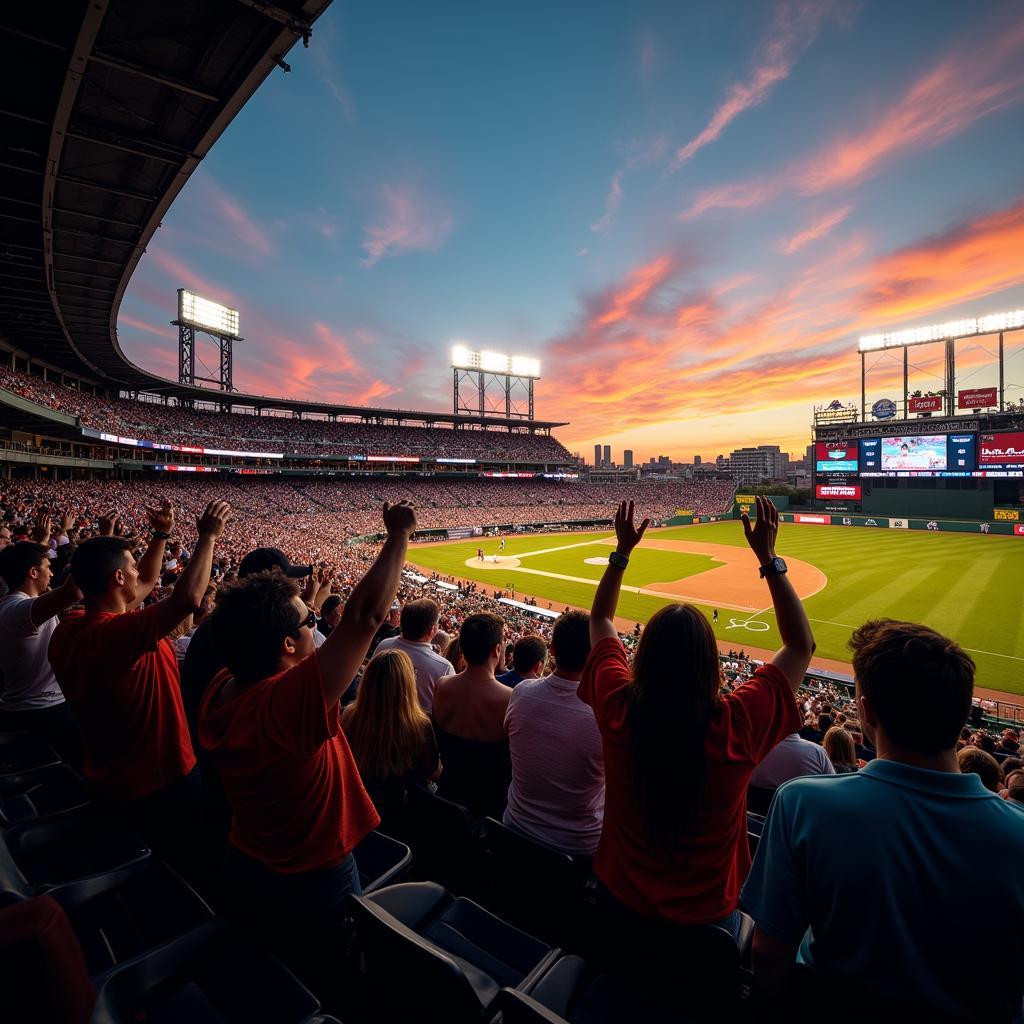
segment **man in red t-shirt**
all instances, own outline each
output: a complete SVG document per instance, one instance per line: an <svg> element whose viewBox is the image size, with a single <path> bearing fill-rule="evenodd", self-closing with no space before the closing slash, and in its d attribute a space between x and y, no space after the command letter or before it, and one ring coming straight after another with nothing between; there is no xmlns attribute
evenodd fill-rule
<svg viewBox="0 0 1024 1024"><path fill-rule="evenodd" d="M195 878L200 840L200 781L184 715L176 657L166 636L200 607L210 576L213 552L231 512L226 501L211 502L198 523L198 540L188 565L169 596L145 608L140 607L159 579L165 543L174 526L174 511L169 501L146 511L153 531L151 543L137 564L130 540L112 534L89 539L76 550L71 561L71 575L84 597L84 613L70 614L56 627L49 648L49 659L56 678L85 736L84 776L93 796L113 806L143 834L156 853Z"/></svg>
<svg viewBox="0 0 1024 1024"><path fill-rule="evenodd" d="M320 648L314 648L315 614L303 603L296 583L275 570L246 577L221 594L209 625L228 666L207 687L199 712L199 740L219 774L233 813L224 886L228 911L264 936L319 992L337 975L346 895L360 890L352 849L380 823L339 723L339 701L357 674L376 631L385 620L399 584L408 542L416 524L413 507L405 501L382 510L387 537L374 563L352 591L340 621Z"/></svg>

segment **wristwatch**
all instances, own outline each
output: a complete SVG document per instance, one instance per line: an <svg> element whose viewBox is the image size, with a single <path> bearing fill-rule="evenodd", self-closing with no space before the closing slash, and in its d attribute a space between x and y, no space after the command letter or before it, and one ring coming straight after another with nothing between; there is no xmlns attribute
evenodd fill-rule
<svg viewBox="0 0 1024 1024"><path fill-rule="evenodd" d="M609 563L614 567L625 570L629 563L629 558L616 551L612 551L609 556Z"/></svg>
<svg viewBox="0 0 1024 1024"><path fill-rule="evenodd" d="M771 560L760 567L760 577L763 578L774 575L781 575L787 573L788 569L786 562L781 557L776 557Z"/></svg>
<svg viewBox="0 0 1024 1024"><path fill-rule="evenodd" d="M152 536L154 540L162 540L167 541L170 537L170 533L162 531L156 530L152 530Z"/></svg>

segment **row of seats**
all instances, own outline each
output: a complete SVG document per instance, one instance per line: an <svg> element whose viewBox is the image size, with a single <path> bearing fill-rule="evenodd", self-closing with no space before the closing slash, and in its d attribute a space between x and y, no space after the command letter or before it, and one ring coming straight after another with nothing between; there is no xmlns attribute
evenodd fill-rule
<svg viewBox="0 0 1024 1024"><path fill-rule="evenodd" d="M351 940L348 961L338 965L345 1019L442 1021L546 1021L596 1024L628 1015L645 1000L687 1008L679 1020L702 1019L702 1006L735 1019L749 991L749 918L739 944L722 928L668 929L638 963L628 991L619 990L600 925L597 891L589 865L521 835L494 819L475 820L464 807L412 786L404 809L383 824L400 838L374 831L354 851L364 893L350 898ZM318 1000L277 957L228 924L170 867L154 859L144 841L88 799L82 780L42 743L27 736L0 735L0 945L3 1019L116 1022L271 1020L285 1024L324 1021Z"/></svg>

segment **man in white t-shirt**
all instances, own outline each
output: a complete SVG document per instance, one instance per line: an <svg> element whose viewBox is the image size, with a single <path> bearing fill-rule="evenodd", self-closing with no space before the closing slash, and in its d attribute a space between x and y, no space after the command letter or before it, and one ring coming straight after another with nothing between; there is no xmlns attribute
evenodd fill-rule
<svg viewBox="0 0 1024 1024"><path fill-rule="evenodd" d="M751 777L750 785L766 789L775 789L791 779L813 775L835 775L835 770L828 756L820 745L800 737L798 733L793 733L779 742L759 764Z"/></svg>
<svg viewBox="0 0 1024 1024"><path fill-rule="evenodd" d="M593 712L577 695L580 677L590 649L589 616L582 611L569 611L560 616L553 628L551 651L555 671L539 679L525 679L514 688L505 717L512 762L512 779L503 823L527 836L571 854L593 857L602 830L604 799L604 768L601 736Z"/></svg>
<svg viewBox="0 0 1024 1024"><path fill-rule="evenodd" d="M0 699L0 730L30 732L45 740L73 767L80 769L84 751L81 733L55 678L48 660L49 640L57 624L57 616L77 602L82 596L71 577L60 587L49 589L51 573L47 542L22 541L0 549L0 576L9 591L0 601L0 655L4 684Z"/></svg>
<svg viewBox="0 0 1024 1024"><path fill-rule="evenodd" d="M416 677L417 692L421 707L429 715L432 709L434 687L441 677L454 674L455 670L449 661L434 651L430 642L437 630L439 618L439 607L432 599L424 598L408 602L402 606L400 616L400 635L382 640L377 646L376 651L395 649L404 651L412 662Z"/></svg>

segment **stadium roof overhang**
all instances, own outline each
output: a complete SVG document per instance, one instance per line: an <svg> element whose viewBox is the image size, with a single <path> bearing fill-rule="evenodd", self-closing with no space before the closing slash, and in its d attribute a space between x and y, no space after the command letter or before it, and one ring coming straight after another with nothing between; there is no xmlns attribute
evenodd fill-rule
<svg viewBox="0 0 1024 1024"><path fill-rule="evenodd" d="M299 39L308 38L312 25L331 0L67 0L60 4L8 4L0 16L0 35L6 37L0 124L0 337L36 359L108 387L260 407L365 416L367 410L234 393L230 396L165 380L129 362L118 344L116 325L120 304L135 267L174 198L233 118ZM473 422L473 418L436 414L433 420ZM393 419L399 410L373 410L374 414ZM401 412L403 420L423 419L423 414Z"/></svg>

